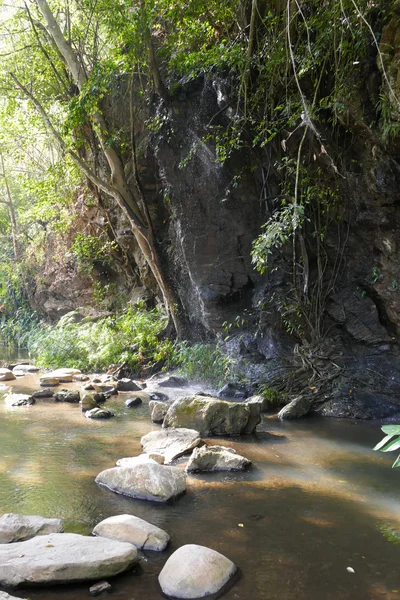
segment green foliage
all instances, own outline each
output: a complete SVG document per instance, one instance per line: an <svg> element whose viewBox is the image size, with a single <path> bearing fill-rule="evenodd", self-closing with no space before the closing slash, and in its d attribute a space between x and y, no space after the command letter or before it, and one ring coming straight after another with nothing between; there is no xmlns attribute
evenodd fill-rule
<svg viewBox="0 0 400 600"><path fill-rule="evenodd" d="M264 398L268 404L271 410L279 408L287 403L287 398L286 394L284 394L265 384L261 384L258 388L256 393Z"/></svg>
<svg viewBox="0 0 400 600"><path fill-rule="evenodd" d="M91 273L95 264L99 263L103 265L111 264L112 260L111 252L117 249L117 244L114 242L109 240L105 232L95 236L85 233L78 233L75 238L70 250L77 262L78 269L87 274Z"/></svg>
<svg viewBox="0 0 400 600"><path fill-rule="evenodd" d="M381 427L381 430L386 434L384 438L374 447L374 450L379 450L383 452L389 452L394 451L400 449L400 425L386 425ZM392 468L400 467L400 454L393 464Z"/></svg>

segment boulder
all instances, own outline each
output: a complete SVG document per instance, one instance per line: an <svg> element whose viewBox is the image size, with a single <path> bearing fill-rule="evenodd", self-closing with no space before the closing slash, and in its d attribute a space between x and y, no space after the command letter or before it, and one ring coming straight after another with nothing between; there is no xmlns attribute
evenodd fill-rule
<svg viewBox="0 0 400 600"><path fill-rule="evenodd" d="M40 377L39 381L41 386L46 387L55 387L59 385L60 381L58 378L46 375L44 375Z"/></svg>
<svg viewBox="0 0 400 600"><path fill-rule="evenodd" d="M0 585L7 587L15 587L21 585L40 585L84 581L117 575L138 561L138 555L136 547L131 544L99 537L90 537L69 533L56 533L43 536L35 537L27 541L0 545Z"/></svg>
<svg viewBox="0 0 400 600"><path fill-rule="evenodd" d="M114 413L110 410L97 407L94 408L85 412L85 416L90 419L108 419L114 417Z"/></svg>
<svg viewBox="0 0 400 600"><path fill-rule="evenodd" d="M243 471L252 465L250 460L236 453L234 449L213 445L215 446L204 446L199 448L195 448L186 467L186 472L202 472L225 471Z"/></svg>
<svg viewBox="0 0 400 600"><path fill-rule="evenodd" d="M57 370L48 373L40 377L40 382L47 379L54 379L59 381L59 383L69 383L73 381L73 374L71 373L64 372L61 370Z"/></svg>
<svg viewBox="0 0 400 600"><path fill-rule="evenodd" d="M95 394L91 393L84 393L82 396L80 401L81 407L82 412L86 412L91 410L95 408L99 408L98 405L97 401L95 399Z"/></svg>
<svg viewBox="0 0 400 600"><path fill-rule="evenodd" d="M142 404L142 399L138 397L133 397L135 398L130 398L125 401L125 406L129 408L131 408L139 406Z"/></svg>
<svg viewBox="0 0 400 600"><path fill-rule="evenodd" d="M111 584L110 584L106 581L102 581L95 584L89 588L89 591L90 595L95 596L101 595L103 592L107 592L111 590L112 588Z"/></svg>
<svg viewBox="0 0 400 600"><path fill-rule="evenodd" d="M90 379L89 376L85 375L80 373L81 374L74 374L73 376L73 380L76 381L81 382L85 382L89 380Z"/></svg>
<svg viewBox="0 0 400 600"><path fill-rule="evenodd" d="M215 594L224 587L235 573L237 568L233 562L221 554L211 549L199 545L189 544L181 547L172 554L164 566L159 576L159 582L163 593L168 596L181 599L190 599L201 598L208 595Z"/></svg>
<svg viewBox="0 0 400 600"><path fill-rule="evenodd" d="M5 405L8 407L26 406L30 406L34 405L36 401L33 397L26 394L17 394L11 393L4 396Z"/></svg>
<svg viewBox="0 0 400 600"><path fill-rule="evenodd" d="M153 401L161 401L163 402L169 399L169 397L165 394L161 392L153 392L149 393L149 399Z"/></svg>
<svg viewBox="0 0 400 600"><path fill-rule="evenodd" d="M125 457L117 460L116 465L118 466L129 467L144 463L153 463L164 464L165 459L162 454L153 453L147 454L146 453L133 457Z"/></svg>
<svg viewBox="0 0 400 600"><path fill-rule="evenodd" d="M0 600L29 600L27 599L22 599L18 597L12 596L5 592L1 591L0 592Z"/></svg>
<svg viewBox="0 0 400 600"><path fill-rule="evenodd" d="M34 392L32 395L33 398L37 399L41 399L52 398L55 392L49 389L42 389L44 390L39 390Z"/></svg>
<svg viewBox="0 0 400 600"><path fill-rule="evenodd" d="M12 370L14 375L18 376L22 376L28 373L34 373L39 371L39 367L34 366L36 365L26 364L17 364Z"/></svg>
<svg viewBox="0 0 400 600"><path fill-rule="evenodd" d="M157 431L153 431L142 437L140 442L145 453L154 453L162 454L165 459L165 464L169 464L175 459L187 453L200 444L201 440L199 432L192 429L178 428L170 428Z"/></svg>
<svg viewBox="0 0 400 600"><path fill-rule="evenodd" d="M179 469L175 467L167 467L162 465L150 463L143 463L132 467L117 467L103 471L96 478L96 483L103 485L115 492L135 498L160 502L166 502L179 496L186 491L186 478L184 473Z"/></svg>
<svg viewBox="0 0 400 600"><path fill-rule="evenodd" d="M163 428L168 427L187 427L195 429L203 435L224 435L233 436L245 433L252 433L261 419L259 412L261 406L259 402L250 406L246 403L239 403L229 402L216 398L212 398L201 396L188 396L177 399L170 407L164 419Z"/></svg>
<svg viewBox="0 0 400 600"><path fill-rule="evenodd" d="M261 414L263 403L258 397L254 397L251 399L246 400L246 404L250 412L250 416L247 424L245 428L242 433L246 434L250 434L254 432L257 426L262 420Z"/></svg>
<svg viewBox="0 0 400 600"><path fill-rule="evenodd" d="M62 390L55 392L53 397L55 402L59 402L78 403L80 402L80 395L79 391L74 390L62 389Z"/></svg>
<svg viewBox="0 0 400 600"><path fill-rule="evenodd" d="M155 401L149 401L149 407L151 414L151 418L152 422L157 423L162 423L166 414L167 414L170 404L165 402Z"/></svg>
<svg viewBox="0 0 400 600"><path fill-rule="evenodd" d="M117 390L120 391L142 391L142 388L138 385L131 379L127 378L123 378L117 381Z"/></svg>
<svg viewBox="0 0 400 600"><path fill-rule="evenodd" d="M188 385L188 381L183 377L173 375L165 378L157 382L160 387L183 387Z"/></svg>
<svg viewBox="0 0 400 600"><path fill-rule="evenodd" d="M161 551L165 549L171 537L163 530L153 525L142 519L132 515L123 514L110 517L102 521L94 528L93 533L95 535L128 542L140 549L146 550Z"/></svg>
<svg viewBox="0 0 400 600"><path fill-rule="evenodd" d="M246 386L241 384L227 383L216 393L219 398L230 399L236 399L238 400L247 398L249 394Z"/></svg>
<svg viewBox="0 0 400 600"><path fill-rule="evenodd" d="M14 380L17 378L16 377L10 369L4 368L0 368L0 381L9 381Z"/></svg>
<svg viewBox="0 0 400 600"><path fill-rule="evenodd" d="M95 383L97 382L92 381L91 385L96 392L107 393L111 393L109 394L114 395L118 394L116 382L101 382ZM86 385L85 388L86 390Z"/></svg>
<svg viewBox="0 0 400 600"><path fill-rule="evenodd" d="M0 517L0 544L6 544L14 542L24 541L38 535L45 535L51 533L61 533L63 530L63 521L60 519L50 519L39 516L25 516L18 514L8 513Z"/></svg>
<svg viewBox="0 0 400 600"><path fill-rule="evenodd" d="M305 397L299 396L282 408L278 414L278 419L283 420L296 419L304 416L311 410L312 404L312 398L307 396Z"/></svg>

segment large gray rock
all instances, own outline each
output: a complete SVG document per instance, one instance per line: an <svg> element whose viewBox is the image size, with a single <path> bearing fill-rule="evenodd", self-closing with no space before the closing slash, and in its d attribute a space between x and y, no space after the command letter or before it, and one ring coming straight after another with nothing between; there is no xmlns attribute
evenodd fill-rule
<svg viewBox="0 0 400 600"><path fill-rule="evenodd" d="M33 398L38 399L43 399L52 398L54 394L54 391L50 389L42 389L44 390L39 390L35 391L32 395Z"/></svg>
<svg viewBox="0 0 400 600"><path fill-rule="evenodd" d="M157 382L160 387L183 387L187 385L188 385L188 381L183 377L174 375L171 375Z"/></svg>
<svg viewBox="0 0 400 600"><path fill-rule="evenodd" d="M198 395L185 397L177 399L170 407L164 420L163 427L186 427L195 429L203 435L238 435L244 433L252 433L261 419L260 415L261 403L255 403L251 406L247 403L241 403L229 402L215 398L211 398Z"/></svg>
<svg viewBox="0 0 400 600"><path fill-rule="evenodd" d="M12 370L14 375L18 376L22 376L29 373L34 373L39 371L39 367L34 366L36 365L28 364L17 364Z"/></svg>
<svg viewBox="0 0 400 600"><path fill-rule="evenodd" d="M5 405L8 407L26 406L30 406L34 405L36 401L33 397L26 394L19 394L9 393L4 397Z"/></svg>
<svg viewBox="0 0 400 600"><path fill-rule="evenodd" d="M242 384L226 383L217 393L218 397L226 399L237 399L235 400L245 399L249 394L246 386Z"/></svg>
<svg viewBox="0 0 400 600"><path fill-rule="evenodd" d="M108 419L114 417L114 413L110 410L98 407L96 407L92 409L85 412L85 416L90 419Z"/></svg>
<svg viewBox="0 0 400 600"><path fill-rule="evenodd" d="M141 444L145 453L155 453L162 454L165 459L165 464L169 464L175 459L187 453L200 444L201 440L199 432L192 429L178 428L179 429L171 428L151 432L141 438Z"/></svg>
<svg viewBox="0 0 400 600"><path fill-rule="evenodd" d="M24 541L38 535L45 535L51 533L59 533L63 531L63 521L60 519L51 519L38 516L25 516L18 514L8 513L0 517L0 544L6 544L14 542Z"/></svg>
<svg viewBox="0 0 400 600"><path fill-rule="evenodd" d="M164 550L170 540L170 536L163 530L136 516L124 514L110 517L102 521L94 528L93 533L95 535L132 543L139 549L148 550L160 551Z"/></svg>
<svg viewBox="0 0 400 600"><path fill-rule="evenodd" d="M159 583L164 594L178 599L194 599L217 593L233 576L237 569L234 563L221 554L211 549L199 545L189 544L183 546L173 553L166 563L159 576Z"/></svg>
<svg viewBox="0 0 400 600"><path fill-rule="evenodd" d="M150 463L143 463L132 467L117 467L106 470L100 473L96 478L96 483L103 485L115 492L136 498L161 502L165 502L183 494L186 490L186 478L184 473L177 468Z"/></svg>
<svg viewBox="0 0 400 600"><path fill-rule="evenodd" d="M0 381L9 381L14 380L17 378L16 377L10 369L4 368L0 368Z"/></svg>
<svg viewBox="0 0 400 600"><path fill-rule="evenodd" d="M252 465L251 461L240 455L236 454L236 450L219 446L204 446L200 448L195 448L186 467L186 472L201 472L224 471L243 471Z"/></svg>
<svg viewBox="0 0 400 600"><path fill-rule="evenodd" d="M117 390L120 391L142 391L142 388L131 379L127 378L123 378L117 381Z"/></svg>
<svg viewBox="0 0 400 600"><path fill-rule="evenodd" d="M21 585L51 584L91 580L116 575L124 571L138 560L137 548L131 544L98 537L87 537L76 534L66 533L56 533L43 536L35 537L27 541L0 545L0 585L7 587L15 587Z"/></svg>
<svg viewBox="0 0 400 600"><path fill-rule="evenodd" d="M79 391L74 390L62 389L62 390L55 392L53 397L56 402L79 403L80 401L80 395Z"/></svg>
<svg viewBox="0 0 400 600"><path fill-rule="evenodd" d="M287 420L300 418L304 416L309 413L312 407L312 398L299 396L282 408L278 414L278 418L281 420Z"/></svg>
<svg viewBox="0 0 400 600"><path fill-rule="evenodd" d="M155 401L149 401L149 407L151 414L151 418L152 422L157 423L162 423L166 414L167 414L170 404L165 402Z"/></svg>

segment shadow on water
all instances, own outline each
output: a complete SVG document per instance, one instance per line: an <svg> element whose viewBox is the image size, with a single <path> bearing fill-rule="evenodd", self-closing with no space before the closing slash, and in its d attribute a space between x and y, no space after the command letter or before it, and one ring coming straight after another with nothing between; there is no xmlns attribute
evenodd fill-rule
<svg viewBox="0 0 400 600"><path fill-rule="evenodd" d="M96 422L85 419L77 405L38 402L34 407L6 410L0 400L0 512L17 512L64 518L67 531L89 534L96 523L111 515L127 513L143 518L168 531L172 542L165 553L144 553L140 567L114 579L112 597L122 600L155 600L161 597L157 577L167 558L178 547L190 543L205 545L225 554L239 566L241 575L224 593L226 600L367 600L400 598L400 578L398 572L400 545L392 543L400 529L399 473L391 470L392 457L372 452L371 448L380 437L379 424L333 420L312 419L291 423L282 423L272 418L264 418L257 435L234 439L212 438L206 442L232 447L252 460L255 466L247 472L205 474L187 477L187 494L170 505L136 500L115 494L95 484L93 479L101 470L113 466L118 458L140 454L140 437L156 427L150 423L147 400L138 409L126 410L123 396L107 402L117 417L105 422ZM18 590L14 595L34 600L83 600L89 597L88 584L44 589ZM12 384L14 389L32 389L34 378ZM347 572L350 566L356 573Z"/></svg>

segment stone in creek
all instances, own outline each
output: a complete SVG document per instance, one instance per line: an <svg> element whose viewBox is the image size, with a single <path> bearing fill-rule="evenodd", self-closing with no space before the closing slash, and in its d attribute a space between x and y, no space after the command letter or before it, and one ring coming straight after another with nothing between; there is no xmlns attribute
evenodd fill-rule
<svg viewBox="0 0 400 600"><path fill-rule="evenodd" d="M61 390L56 392L55 392L53 397L55 402L80 403L80 395L79 391L64 389Z"/></svg>
<svg viewBox="0 0 400 600"><path fill-rule="evenodd" d="M187 385L188 385L188 381L184 378L179 376L175 376L173 375L161 380L157 382L160 387L183 387Z"/></svg>
<svg viewBox="0 0 400 600"><path fill-rule="evenodd" d="M0 368L0 381L9 381L14 380L17 378L16 377L10 369L4 368Z"/></svg>
<svg viewBox="0 0 400 600"><path fill-rule="evenodd" d="M13 373L18 376L22 376L28 373L34 373L39 371L39 367L29 364L17 364L13 369Z"/></svg>
<svg viewBox="0 0 400 600"><path fill-rule="evenodd" d="M0 591L0 600L29 600L27 599L22 599L19 597L12 596L5 592Z"/></svg>
<svg viewBox="0 0 400 600"><path fill-rule="evenodd" d="M246 386L242 384L226 383L217 393L218 398L231 399L244 399L248 397L248 391Z"/></svg>
<svg viewBox="0 0 400 600"><path fill-rule="evenodd" d="M116 383L112 382L108 383L104 383L102 382L96 383L92 381L92 385L94 390L97 392L106 393L110 393L114 395L119 393L118 392L116 387Z"/></svg>
<svg viewBox="0 0 400 600"><path fill-rule="evenodd" d="M89 381L89 376L82 374L74 374L73 376L73 380L75 381L82 382Z"/></svg>
<svg viewBox="0 0 400 600"><path fill-rule="evenodd" d="M169 399L169 398L166 394L159 392L151 392L149 395L149 399L153 401L165 401Z"/></svg>
<svg viewBox="0 0 400 600"><path fill-rule="evenodd" d="M51 398L54 396L54 391L49 389L42 389L44 390L39 390L34 392L32 395L32 397L36 399Z"/></svg>
<svg viewBox="0 0 400 600"><path fill-rule="evenodd" d="M181 470L175 467L167 467L162 465L150 463L144 463L131 467L117 467L103 471L96 478L96 483L103 485L115 492L135 498L160 502L166 502L179 496L186 491L186 476Z"/></svg>
<svg viewBox="0 0 400 600"><path fill-rule="evenodd" d="M114 413L108 409L104 409L97 407L90 410L86 411L85 416L90 419L108 419L112 417L114 417Z"/></svg>
<svg viewBox="0 0 400 600"><path fill-rule="evenodd" d="M233 562L221 554L211 549L199 545L189 544L181 547L172 554L164 566L159 576L159 582L163 593L174 598L185 599L201 598L208 595L215 594L223 588L235 573L237 568Z"/></svg>
<svg viewBox="0 0 400 600"><path fill-rule="evenodd" d="M167 414L170 404L165 402L155 401L149 401L149 408L151 412L151 418L152 422L157 423L162 423L166 414Z"/></svg>
<svg viewBox="0 0 400 600"><path fill-rule="evenodd" d="M153 463L164 464L165 459L162 454L153 453L147 454L143 453L143 454L133 457L125 457L117 460L116 465L122 467L132 467L138 464L147 463Z"/></svg>
<svg viewBox="0 0 400 600"><path fill-rule="evenodd" d="M6 544L14 542L24 541L38 535L45 535L51 533L59 533L63 532L63 521L60 519L50 519L39 516L25 516L18 514L8 513L0 517L0 544Z"/></svg>
<svg viewBox="0 0 400 600"><path fill-rule="evenodd" d="M95 596L101 595L103 592L107 592L111 590L112 588L111 584L110 584L106 581L102 581L95 584L89 588L89 591L90 595Z"/></svg>
<svg viewBox="0 0 400 600"><path fill-rule="evenodd" d="M120 391L142 391L142 388L138 385L131 379L127 378L123 378L117 381L117 390Z"/></svg>
<svg viewBox="0 0 400 600"><path fill-rule="evenodd" d="M300 418L306 415L311 409L313 403L312 398L299 396L290 402L280 410L277 417L281 420L287 420Z"/></svg>
<svg viewBox="0 0 400 600"><path fill-rule="evenodd" d="M110 517L100 522L93 530L94 535L110 538L131 543L140 549L146 550L161 551L165 549L171 537L163 530L142 519L132 515L123 514Z"/></svg>
<svg viewBox="0 0 400 600"><path fill-rule="evenodd" d="M21 585L39 585L85 581L113 576L121 573L138 561L138 553L136 547L131 544L98 537L90 537L69 533L58 533L35 537L27 541L0 545L0 585L7 587L15 587Z"/></svg>
<svg viewBox="0 0 400 600"><path fill-rule="evenodd" d="M151 432L141 438L141 444L145 453L150 453L155 452L163 455L165 459L165 463L169 464L175 459L187 453L200 444L201 439L198 431L192 429L178 428L170 428Z"/></svg>
<svg viewBox="0 0 400 600"><path fill-rule="evenodd" d="M186 396L178 399L171 404L163 423L163 427L190 427L196 429L203 435L225 435L232 436L253 433L261 419L260 413L261 403L241 403L229 402L215 398L200 396Z"/></svg>
<svg viewBox="0 0 400 600"><path fill-rule="evenodd" d="M138 397L134 397L136 398L130 398L125 401L125 406L129 408L135 407L141 405L142 403L142 399Z"/></svg>
<svg viewBox="0 0 400 600"><path fill-rule="evenodd" d="M83 413L94 408L99 408L97 404L104 403L106 399L105 395L101 393L84 393L81 398L81 408Z"/></svg>
<svg viewBox="0 0 400 600"><path fill-rule="evenodd" d="M58 386L60 382L58 378L46 375L44 375L40 377L39 381L41 386L44 387L54 387Z"/></svg>
<svg viewBox="0 0 400 600"><path fill-rule="evenodd" d="M195 448L186 467L186 472L204 472L227 471L244 471L252 465L251 461L240 455L233 449L220 446L206 446L199 448Z"/></svg>
<svg viewBox="0 0 400 600"><path fill-rule="evenodd" d="M4 397L6 407L29 406L34 405L36 401L33 397L26 394L15 394L11 393Z"/></svg>

